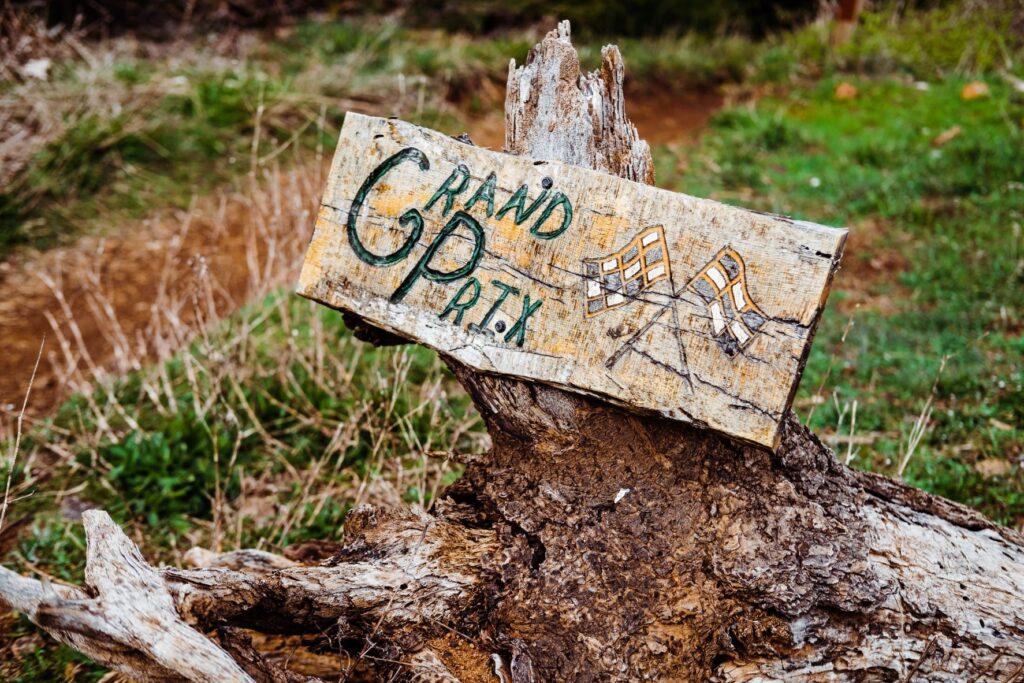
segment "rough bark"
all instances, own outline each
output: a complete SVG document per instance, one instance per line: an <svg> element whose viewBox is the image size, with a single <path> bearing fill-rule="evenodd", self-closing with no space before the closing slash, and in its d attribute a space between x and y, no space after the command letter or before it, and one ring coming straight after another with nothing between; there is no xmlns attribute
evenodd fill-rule
<svg viewBox="0 0 1024 683"><path fill-rule="evenodd" d="M960 506L884 478L850 470L791 416L787 418L777 452L742 445L677 422L639 417L591 399L539 385L482 375L451 364L485 419L494 444L486 455L466 458L466 475L450 489L433 514L358 509L346 525L346 544L325 561L304 548L305 562L243 551L220 557L198 551L189 556L199 569L153 569L102 512L86 514L90 566L84 590L52 587L0 571L0 596L59 638L114 667L146 680L302 680L292 665L271 661L250 633L301 636L315 648L373 659L378 676L440 681L657 680L705 681L1024 681L1024 538ZM581 78L564 24L534 51L526 68L509 72L509 150L589 165L650 182L650 155L622 116L621 59L609 47L600 75ZM536 79L558 102L529 113L530 101L518 96L524 80ZM589 132L560 131L559 121L590 121Z"/></svg>

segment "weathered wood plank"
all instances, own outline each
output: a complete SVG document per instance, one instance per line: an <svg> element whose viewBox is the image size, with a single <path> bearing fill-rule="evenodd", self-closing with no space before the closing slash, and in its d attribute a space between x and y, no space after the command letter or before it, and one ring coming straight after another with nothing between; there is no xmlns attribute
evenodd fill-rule
<svg viewBox="0 0 1024 683"><path fill-rule="evenodd" d="M391 332L422 343L479 370L541 381L714 429L740 439L772 447L777 444L779 423L790 405L847 231L749 211L663 190L578 167L490 152L404 122L347 114L297 293L359 316Z"/></svg>

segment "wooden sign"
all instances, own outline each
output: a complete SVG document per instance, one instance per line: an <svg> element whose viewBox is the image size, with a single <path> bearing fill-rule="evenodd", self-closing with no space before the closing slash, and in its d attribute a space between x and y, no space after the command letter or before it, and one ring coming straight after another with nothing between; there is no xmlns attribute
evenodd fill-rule
<svg viewBox="0 0 1024 683"><path fill-rule="evenodd" d="M847 231L740 209L572 166L487 151L409 123L347 114L314 233L301 273L298 294L353 313L384 329L424 344L481 371L547 383L688 422L769 447L777 445L779 422L791 404Z"/></svg>

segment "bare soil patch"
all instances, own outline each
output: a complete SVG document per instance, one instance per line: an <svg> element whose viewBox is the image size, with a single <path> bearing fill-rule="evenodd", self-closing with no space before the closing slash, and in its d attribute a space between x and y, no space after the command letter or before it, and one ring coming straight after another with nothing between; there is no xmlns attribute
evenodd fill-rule
<svg viewBox="0 0 1024 683"><path fill-rule="evenodd" d="M636 126L640 136L651 144L676 144L693 142L707 124L711 116L722 107L726 97L717 91L702 91L677 93L660 90L652 92L639 92L631 95L626 104L627 115ZM475 144L500 151L504 145L504 120L503 101L497 99L483 114L469 115L469 134Z"/></svg>
<svg viewBox="0 0 1024 683"><path fill-rule="evenodd" d="M35 358L44 339L43 357L29 400L29 413L36 416L49 412L73 392L137 368L146 360L167 357L190 340L196 331L293 276L313 223L325 168L312 160L286 172L272 170L243 193L226 192L204 199L189 211L163 213L138 225L125 226L109 237L87 237L70 247L51 250L23 264L10 267L0 285L0 337L5 341L5 352L0 355L0 402L5 418L0 425L0 436L9 429L26 393Z"/></svg>
<svg viewBox="0 0 1024 683"><path fill-rule="evenodd" d="M627 98L626 105L627 115L636 126L640 136L651 144L673 144L693 142L707 124L712 115L722 107L725 99L723 95L716 91L701 91L678 93L663 91L657 91Z"/></svg>

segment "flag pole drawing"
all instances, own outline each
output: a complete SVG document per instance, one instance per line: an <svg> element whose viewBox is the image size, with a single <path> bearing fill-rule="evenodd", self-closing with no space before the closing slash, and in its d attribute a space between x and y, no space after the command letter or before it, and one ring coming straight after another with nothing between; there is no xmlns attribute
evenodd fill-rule
<svg viewBox="0 0 1024 683"><path fill-rule="evenodd" d="M676 304L680 296L688 289L695 293L705 304L713 336L724 353L732 359L749 345L768 318L751 297L747 285L746 267L742 256L728 245L709 260L685 286L677 290L673 279L663 226L645 228L617 252L600 257L584 259L585 281L585 317L589 319L637 300L640 294L662 280L669 280L670 296L662 303L658 300L644 298L643 302L660 304L644 325L627 339L604 363L609 370L613 369L629 351L638 353L647 360L686 379L688 386L692 389ZM668 311L672 313L672 327L678 352L678 362L667 363L642 348L652 329Z"/></svg>
<svg viewBox="0 0 1024 683"><path fill-rule="evenodd" d="M767 317L755 303L748 292L745 263L739 253L727 246L718 252L689 283L688 287L704 301L710 316L712 331L723 351L731 357L749 345L757 331L766 323Z"/></svg>
<svg viewBox="0 0 1024 683"><path fill-rule="evenodd" d="M670 265L663 226L658 225L644 229L619 251L606 256L584 260L586 279L586 298L585 317L591 318L607 311L630 303L642 292L658 282L671 277Z"/></svg>
<svg viewBox="0 0 1024 683"><path fill-rule="evenodd" d="M658 224L641 230L630 242L614 253L601 257L584 259L585 283L585 318L593 318L607 311L637 301L642 293L661 281L668 280L670 295L661 301L643 299L644 303L656 303L658 307L649 320L606 360L606 368L613 369L627 352L636 352L649 361L682 377L692 392L685 351L680 334L679 316L676 307L675 288L664 227ZM679 358L667 363L640 347L640 342L659 321L666 312L671 312L672 320L671 332Z"/></svg>

